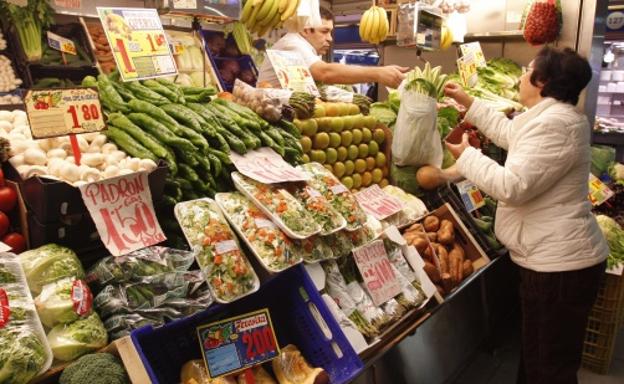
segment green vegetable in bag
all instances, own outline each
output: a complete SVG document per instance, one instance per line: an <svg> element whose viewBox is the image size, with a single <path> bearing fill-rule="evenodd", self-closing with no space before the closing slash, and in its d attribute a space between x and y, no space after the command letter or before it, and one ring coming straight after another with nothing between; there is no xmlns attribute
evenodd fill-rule
<svg viewBox="0 0 624 384"><path fill-rule="evenodd" d="M92 351L102 348L107 345L108 337L106 330L97 314L93 313L88 317L69 324L56 325L48 334L48 341L53 352L55 358L64 361L70 361Z"/></svg>
<svg viewBox="0 0 624 384"><path fill-rule="evenodd" d="M76 253L70 249L54 244L48 244L38 248L24 252L19 255L19 259L26 276L30 290L34 295L38 295L44 285L48 284L67 277L74 277L80 279L84 278L84 272L81 264L77 257Z"/></svg>

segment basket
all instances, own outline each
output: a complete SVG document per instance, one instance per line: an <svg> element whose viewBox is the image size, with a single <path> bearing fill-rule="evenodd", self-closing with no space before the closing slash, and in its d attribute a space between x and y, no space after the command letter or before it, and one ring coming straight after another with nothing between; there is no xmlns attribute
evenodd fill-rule
<svg viewBox="0 0 624 384"><path fill-rule="evenodd" d="M156 329L148 326L133 331L131 336L146 369L153 383L178 383L181 368L188 360L201 358L197 336L196 327L221 319L235 316L263 308L269 308L279 345L284 346L291 343L297 346L311 366L323 367L329 375L331 383L338 384L350 382L363 370L363 364L344 335L303 267L299 265L282 273L262 287L258 292L228 305L216 305L191 317L175 321ZM315 318L319 316L325 324L322 330Z"/></svg>
<svg viewBox="0 0 624 384"><path fill-rule="evenodd" d="M215 73L223 89L228 92L232 92L234 84L234 81L228 83L221 75L220 70L227 61L236 61L241 70L250 70L254 75L256 80L250 85L255 87L257 79L259 75L258 69L256 67L251 56L247 55L242 55L235 57L218 56L210 50L207 42L209 37L213 36L216 34L224 34L221 32L204 30L203 32L206 43L206 53L215 71ZM227 44L235 44L232 34L230 34L226 39Z"/></svg>
<svg viewBox="0 0 624 384"><path fill-rule="evenodd" d="M617 335L621 325L624 314L624 277L610 274L605 274L600 286L595 304L591 310L588 321L583 348L582 361L583 367L601 374L605 374L608 372L612 359Z"/></svg>

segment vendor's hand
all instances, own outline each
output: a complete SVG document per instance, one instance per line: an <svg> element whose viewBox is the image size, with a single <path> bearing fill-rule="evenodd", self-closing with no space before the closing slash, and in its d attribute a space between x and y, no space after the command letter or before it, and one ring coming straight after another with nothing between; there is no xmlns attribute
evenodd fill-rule
<svg viewBox="0 0 624 384"><path fill-rule="evenodd" d="M449 141L445 142L446 147L455 159L459 159L462 154L466 148L470 147L469 138L469 136L467 132L462 135L462 139L461 143L457 144L453 144L448 142Z"/></svg>
<svg viewBox="0 0 624 384"><path fill-rule="evenodd" d="M377 67L377 82L388 87L393 88L398 88L402 81L405 77L405 73L409 71L411 68L396 66L398 65L388 65L390 66Z"/></svg>
<svg viewBox="0 0 624 384"><path fill-rule="evenodd" d="M467 94L464 90L462 86L458 84L453 82L448 82L444 88L444 92L445 96L452 98L467 109L469 109L473 102L474 98Z"/></svg>

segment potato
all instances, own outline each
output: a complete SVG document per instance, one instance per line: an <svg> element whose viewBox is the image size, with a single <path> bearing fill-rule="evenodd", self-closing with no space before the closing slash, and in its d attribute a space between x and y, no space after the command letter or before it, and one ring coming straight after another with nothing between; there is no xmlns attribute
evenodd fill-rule
<svg viewBox="0 0 624 384"><path fill-rule="evenodd" d="M427 261L425 261L425 265L424 265L423 269L425 272L429 277L433 283L438 283L442 280L441 279L439 271L435 265Z"/></svg>
<svg viewBox="0 0 624 384"><path fill-rule="evenodd" d="M438 237L436 232L427 232L427 236L430 242L437 242L437 239Z"/></svg>
<svg viewBox="0 0 624 384"><path fill-rule="evenodd" d="M427 250L429 247L429 242L426 238L420 237L415 237L410 244L414 246L420 254L424 256L425 253L426 255Z"/></svg>
<svg viewBox="0 0 624 384"><path fill-rule="evenodd" d="M474 268L472 263L471 260L464 260L463 265L463 274L464 278L466 278L470 276L474 271Z"/></svg>
<svg viewBox="0 0 624 384"><path fill-rule="evenodd" d="M452 245L455 239L454 232L454 227L452 222L448 220L442 220L440 224L440 228L437 233L438 238L438 242L445 245Z"/></svg>
<svg viewBox="0 0 624 384"><path fill-rule="evenodd" d="M423 222L423 226L426 232L436 232L439 230L440 226L440 221L438 217L434 215L430 215L425 218Z"/></svg>
<svg viewBox="0 0 624 384"><path fill-rule="evenodd" d="M414 224L407 229L408 232L416 231L419 232L425 232L423 225L419 223L415 223L417 224Z"/></svg>

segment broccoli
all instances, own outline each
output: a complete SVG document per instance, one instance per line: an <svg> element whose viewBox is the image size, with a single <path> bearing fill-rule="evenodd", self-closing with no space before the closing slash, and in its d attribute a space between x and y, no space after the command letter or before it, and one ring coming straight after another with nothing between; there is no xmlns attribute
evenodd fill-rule
<svg viewBox="0 0 624 384"><path fill-rule="evenodd" d="M59 384L81 384L85 383L94 384L123 384L130 383L129 379L125 370L119 359L114 355L107 353L96 353L83 356L65 368L60 377Z"/></svg>

